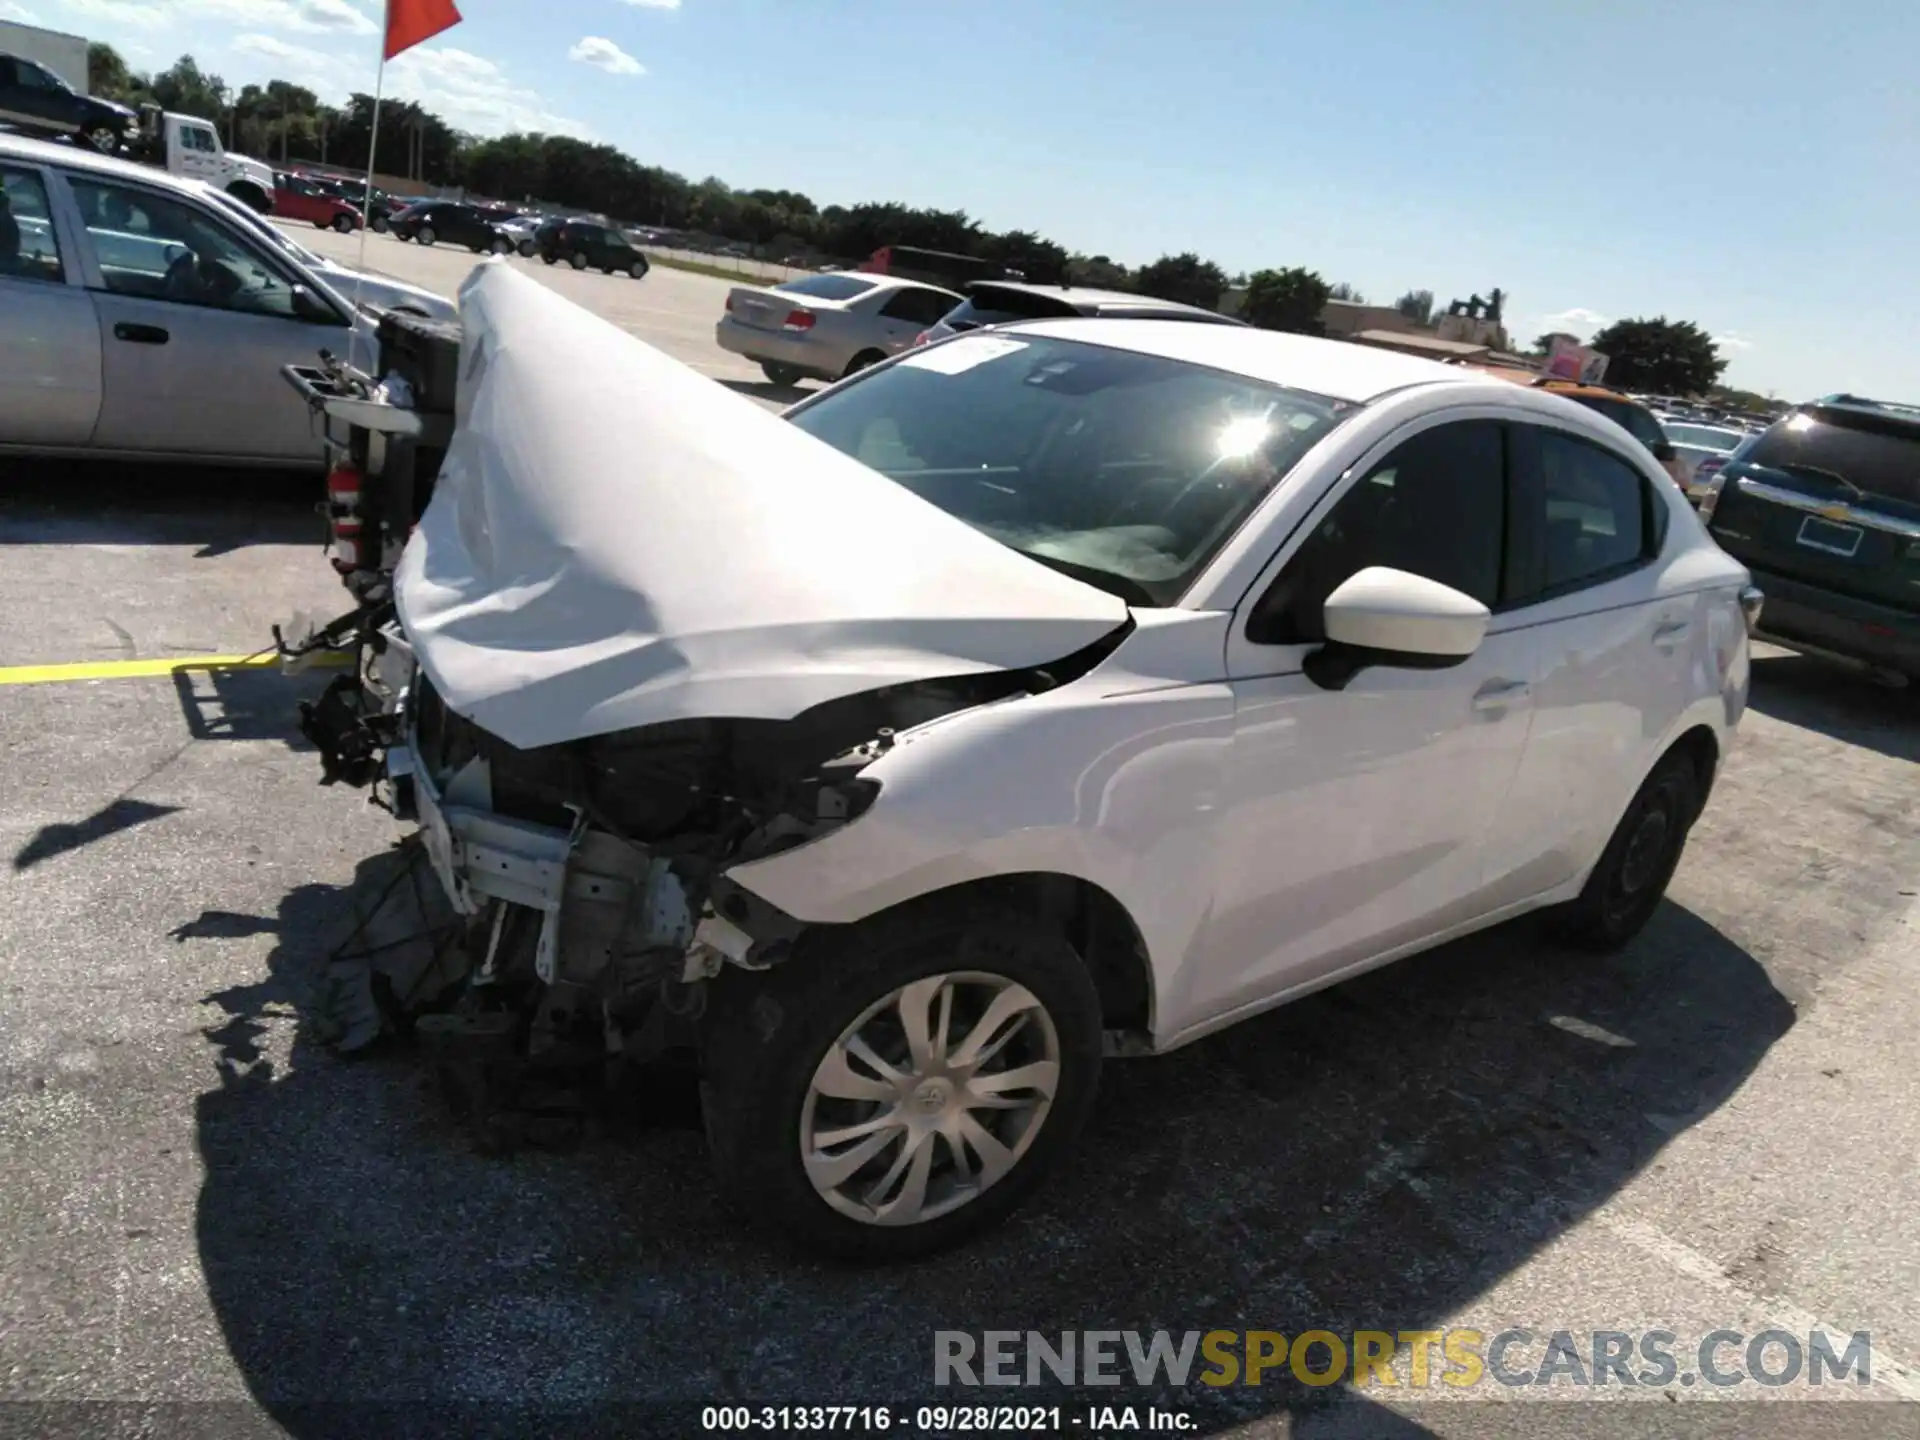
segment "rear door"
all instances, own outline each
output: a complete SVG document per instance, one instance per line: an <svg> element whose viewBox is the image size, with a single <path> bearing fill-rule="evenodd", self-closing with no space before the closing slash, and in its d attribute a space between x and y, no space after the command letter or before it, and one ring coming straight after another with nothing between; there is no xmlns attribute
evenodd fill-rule
<svg viewBox="0 0 1920 1440"><path fill-rule="evenodd" d="M120 180L72 174L66 184L78 207L89 251L86 262L102 360L103 395L92 444L101 449L319 463L319 451L306 407L279 373L286 363L313 364L321 347L340 351L349 338L346 317L317 295L305 311L293 291L309 279L220 216L181 197Z"/></svg>
<svg viewBox="0 0 1920 1440"><path fill-rule="evenodd" d="M1815 405L1775 425L1726 463L1710 529L1723 548L1757 572L1777 574L1862 600L1920 614L1920 410L1908 418L1890 407L1877 413L1852 407Z"/></svg>
<svg viewBox="0 0 1920 1440"><path fill-rule="evenodd" d="M909 347L918 335L939 321L958 302L958 297L948 292L921 286L903 286L878 305L877 315L880 347L890 353L896 353Z"/></svg>
<svg viewBox="0 0 1920 1440"><path fill-rule="evenodd" d="M54 216L46 173L37 167L0 164L0 317L4 318L7 342L0 346L0 445L84 447L94 431L101 398L101 356L99 334L91 302L80 281L71 230Z"/></svg>

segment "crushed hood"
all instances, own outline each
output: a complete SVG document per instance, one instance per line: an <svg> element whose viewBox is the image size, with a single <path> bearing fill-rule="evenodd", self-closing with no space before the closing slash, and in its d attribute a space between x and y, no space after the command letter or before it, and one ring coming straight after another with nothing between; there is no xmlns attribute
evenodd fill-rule
<svg viewBox="0 0 1920 1440"><path fill-rule="evenodd" d="M433 495L395 577L399 615L420 662L448 707L515 746L529 748L681 718L788 718L825 701L902 682L1044 664L1084 648L1127 619L1120 599L1021 556L751 402L496 261L477 267L460 291L464 336L454 436Z"/></svg>

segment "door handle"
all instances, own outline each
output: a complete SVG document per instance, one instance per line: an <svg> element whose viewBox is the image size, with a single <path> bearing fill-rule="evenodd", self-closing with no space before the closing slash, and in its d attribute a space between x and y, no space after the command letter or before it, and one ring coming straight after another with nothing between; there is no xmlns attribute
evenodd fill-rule
<svg viewBox="0 0 1920 1440"><path fill-rule="evenodd" d="M162 327L122 322L114 324L113 331L115 338L131 343L157 345L167 344L170 339L169 331Z"/></svg>
<svg viewBox="0 0 1920 1440"><path fill-rule="evenodd" d="M1494 680L1483 685L1473 698L1474 711L1486 712L1504 709L1524 698L1530 693L1530 687L1526 682Z"/></svg>
<svg viewBox="0 0 1920 1440"><path fill-rule="evenodd" d="M1655 645L1667 646L1677 642L1690 627L1692 621L1685 619L1658 624L1652 633L1652 640Z"/></svg>

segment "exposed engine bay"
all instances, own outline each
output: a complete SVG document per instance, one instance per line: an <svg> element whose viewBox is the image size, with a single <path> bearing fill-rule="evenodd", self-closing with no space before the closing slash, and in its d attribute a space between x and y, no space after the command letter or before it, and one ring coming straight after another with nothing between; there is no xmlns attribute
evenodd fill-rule
<svg viewBox="0 0 1920 1440"><path fill-rule="evenodd" d="M729 868L807 843L860 818L880 792L861 772L914 728L959 711L1041 692L1086 673L1124 638L1129 626L1055 665L916 682L830 701L790 719L678 720L534 749L518 749L448 709L423 670L415 670L401 702L380 716L395 734L377 788L398 817L420 821L388 889L410 886L409 916L329 967L321 1008L327 1038L342 1051L364 1050L383 1038L413 1038L432 1054L448 1101L489 1148L564 1131L638 1067L696 1063L716 984L749 993L747 974L794 961L808 928L728 878ZM378 694L351 703L367 714L384 709ZM388 658L404 646L394 632Z"/></svg>

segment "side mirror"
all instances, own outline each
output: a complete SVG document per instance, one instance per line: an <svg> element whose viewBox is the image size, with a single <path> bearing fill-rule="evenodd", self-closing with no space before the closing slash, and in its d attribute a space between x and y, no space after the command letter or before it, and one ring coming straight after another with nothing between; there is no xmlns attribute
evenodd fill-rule
<svg viewBox="0 0 1920 1440"><path fill-rule="evenodd" d="M1677 458L1677 453L1672 443L1666 440L1662 440L1653 447L1653 453L1656 459L1664 463L1671 462Z"/></svg>
<svg viewBox="0 0 1920 1440"><path fill-rule="evenodd" d="M1323 605L1323 621L1328 643L1306 655L1303 668L1309 679L1327 690L1343 690L1353 677L1370 666L1436 670L1461 664L1479 648L1491 616L1487 607L1467 595L1430 579L1387 567L1364 568L1337 587Z"/></svg>

